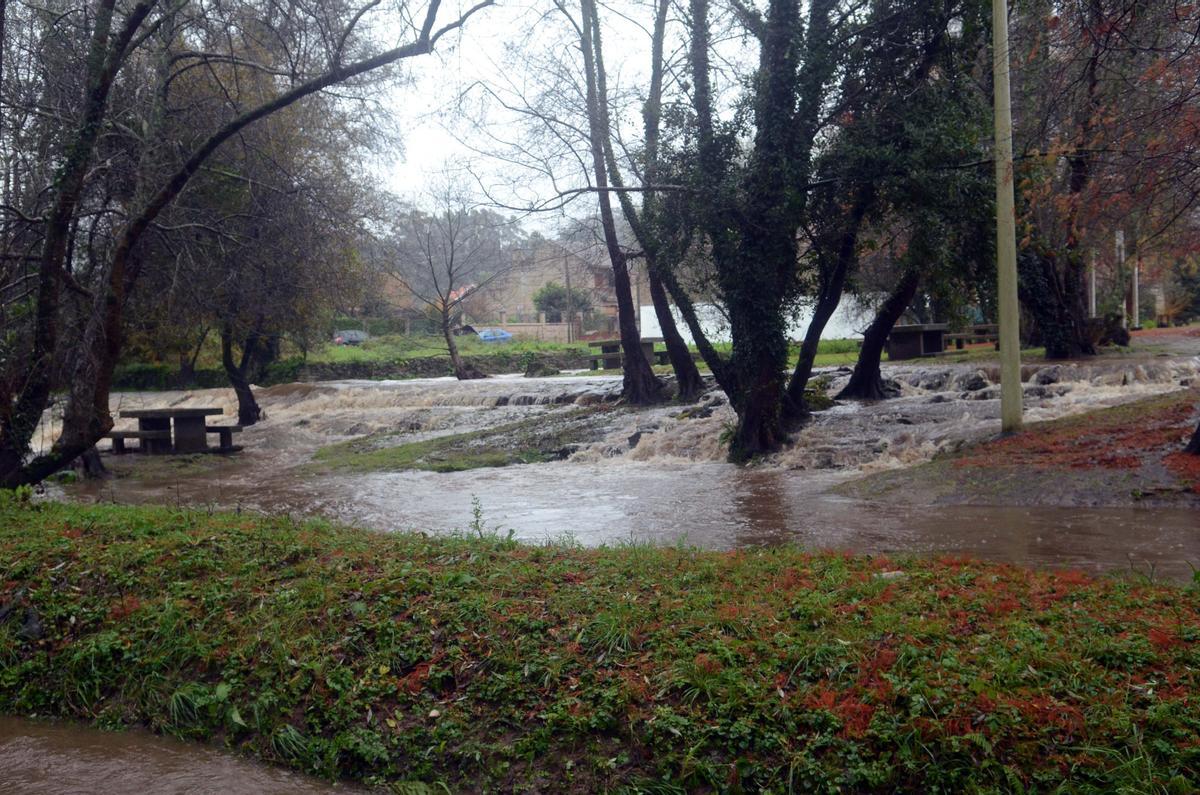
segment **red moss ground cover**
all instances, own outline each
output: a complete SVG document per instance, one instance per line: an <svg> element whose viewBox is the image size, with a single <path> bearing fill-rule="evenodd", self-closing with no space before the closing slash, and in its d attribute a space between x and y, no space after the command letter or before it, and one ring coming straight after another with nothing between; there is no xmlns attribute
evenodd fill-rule
<svg viewBox="0 0 1200 795"><path fill-rule="evenodd" d="M954 462L958 468L981 468L1009 466L1048 471L1068 469L1140 469L1144 467L1164 466L1177 477L1200 492L1200 459L1180 453L1196 422L1197 408L1200 404L1200 390L1193 389L1057 422L1037 424L1018 434L979 445Z"/></svg>
<svg viewBox="0 0 1200 795"><path fill-rule="evenodd" d="M1131 336L1135 338L1147 338L1152 339L1156 338L1173 337L1200 338L1200 326L1190 326L1188 327L1158 327L1151 329L1143 329L1131 332Z"/></svg>

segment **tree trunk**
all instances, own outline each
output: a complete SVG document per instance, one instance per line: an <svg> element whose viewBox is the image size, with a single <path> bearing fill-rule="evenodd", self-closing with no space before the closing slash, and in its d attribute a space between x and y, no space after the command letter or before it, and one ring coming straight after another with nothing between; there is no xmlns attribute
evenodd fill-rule
<svg viewBox="0 0 1200 795"><path fill-rule="evenodd" d="M195 383L196 364L210 330L205 327L193 351L181 351L180 356L180 365L178 382L179 388L186 388Z"/></svg>
<svg viewBox="0 0 1200 795"><path fill-rule="evenodd" d="M100 457L98 450L94 446L80 455L76 460L76 464L82 477L89 480L93 480L106 478L109 474Z"/></svg>
<svg viewBox="0 0 1200 795"><path fill-rule="evenodd" d="M679 332L661 279L655 274L655 268L652 263L648 268L649 287L657 318L664 337L669 358L675 374L677 383L677 396L680 401L689 402L696 399L703 390L703 381L690 351Z"/></svg>
<svg viewBox="0 0 1200 795"><path fill-rule="evenodd" d="M233 338L232 327L226 323L221 330L222 361L225 371L238 399L238 423L243 426L249 426L257 423L263 415L246 376L246 368L257 344L257 334L251 334L247 339L240 364L236 363L233 354Z"/></svg>
<svg viewBox="0 0 1200 795"><path fill-rule="evenodd" d="M179 365L178 374L176 380L176 386L181 389L186 389L194 383L195 375L194 361L186 350L179 352Z"/></svg>
<svg viewBox="0 0 1200 795"><path fill-rule="evenodd" d="M786 390L785 407L785 419L789 422L795 422L801 419L808 413L804 400L804 394L811 376L823 330L840 302L843 286L839 284L836 289L823 291L815 307L813 318L809 324L802 342L798 360ZM841 282L845 282L843 273Z"/></svg>
<svg viewBox="0 0 1200 795"><path fill-rule="evenodd" d="M1200 456L1200 423L1197 427L1184 451L1185 453Z"/></svg>
<svg viewBox="0 0 1200 795"><path fill-rule="evenodd" d="M920 279L919 273L913 269L905 272L893 292L885 302L864 334L863 344L850 380L844 389L837 395L837 399L854 399L877 400L885 398L880 368L881 356L890 332L916 294Z"/></svg>
<svg viewBox="0 0 1200 795"><path fill-rule="evenodd" d="M876 193L873 185L867 184L858 188L844 228L838 237L832 263L827 269L823 269L817 304L803 340L798 361L788 385L784 406L786 422L798 422L807 412L804 402L804 394L811 376L821 337L828 322L840 303L848 275L857 263L857 243L862 224L868 210L874 201Z"/></svg>
<svg viewBox="0 0 1200 795"><path fill-rule="evenodd" d="M691 299L670 270L660 270L660 279L680 312L704 361L720 387L728 395L734 391L732 376L728 369L728 363L715 348L705 334Z"/></svg>
<svg viewBox="0 0 1200 795"><path fill-rule="evenodd" d="M614 273L614 286L618 307L618 320L623 358L623 383L622 398L628 403L636 405L651 404L660 401L662 384L654 374L642 350L626 257L618 239L609 191L608 174L604 152L604 142L610 132L606 123L607 108L602 107L596 54L602 50L594 0L580 0L582 21L580 34L585 70L590 145L593 171L606 247Z"/></svg>
<svg viewBox="0 0 1200 795"><path fill-rule="evenodd" d="M442 329L444 338L446 342L455 376L460 380L469 380L485 378L485 374L463 360L457 347L451 327L450 312L447 310L442 312Z"/></svg>
<svg viewBox="0 0 1200 795"><path fill-rule="evenodd" d="M739 382L745 386L738 395L737 404L738 423L730 443L729 460L734 463L745 463L756 457L777 450L787 439L781 416L784 381L783 371L786 363L786 354L772 356L764 354L754 357L754 369L739 377Z"/></svg>
<svg viewBox="0 0 1200 795"><path fill-rule="evenodd" d="M55 177L56 193L44 226L42 250L39 259L38 285L33 328L33 342L26 372L16 395L4 395L0 418L0 486L11 487L39 481L71 461L86 449L65 451L60 455L40 456L32 470L26 469L26 459L34 433L49 402L52 388L51 364L58 342L61 287L65 277L66 255L75 212L106 113L108 97L126 44L150 9L151 3L142 2L132 10L115 42L109 42L115 3L111 0L102 0L94 20L87 62L87 86L79 126Z"/></svg>

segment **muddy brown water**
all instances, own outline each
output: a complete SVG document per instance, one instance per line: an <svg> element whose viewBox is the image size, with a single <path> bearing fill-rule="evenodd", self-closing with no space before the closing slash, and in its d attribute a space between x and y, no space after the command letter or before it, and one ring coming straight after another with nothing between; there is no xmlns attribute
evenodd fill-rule
<svg viewBox="0 0 1200 795"><path fill-rule="evenodd" d="M723 463L719 435L733 414L718 399L703 419L679 419L677 407L613 413L611 432L563 462L444 473L416 471L321 475L310 468L311 456L320 446L380 430L402 430L401 441L485 428L528 416L560 416L565 407L613 397L621 384L615 377L497 378L467 382L435 378L400 382L336 382L286 385L259 391L268 420L243 432L244 454L211 462L176 466L169 459L138 462L131 476L73 486L65 494L73 499L226 508L271 514L315 515L381 530L458 531L471 529L478 506L485 527L530 542L568 539L587 545L622 543L684 543L713 548L784 543L876 553L949 553L1022 564L1101 571L1134 569L1178 580L1191 579L1190 563L1200 565L1200 519L1194 509L1169 507L1055 508L890 505L842 498L828 489L862 472L916 463L998 430L998 404L985 370L966 365L889 367L903 390L899 398L874 404L844 404L822 414L800 433L794 446L763 466L742 469ZM1025 410L1030 421L1063 416L1172 390L1200 376L1200 357L1029 368ZM114 396L121 405L224 405L232 413L233 397L226 389Z"/></svg>
<svg viewBox="0 0 1200 795"><path fill-rule="evenodd" d="M366 791L311 779L289 771L260 764L218 750L135 731L109 732L66 724L0 717L0 792L22 795L129 795L140 793L151 795L327 795L331 793L360 793Z"/></svg>

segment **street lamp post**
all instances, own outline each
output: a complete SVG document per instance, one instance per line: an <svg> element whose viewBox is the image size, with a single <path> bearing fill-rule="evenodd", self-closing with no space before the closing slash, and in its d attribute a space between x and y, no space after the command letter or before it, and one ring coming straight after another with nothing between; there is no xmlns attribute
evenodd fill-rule
<svg viewBox="0 0 1200 795"><path fill-rule="evenodd" d="M1008 433L1020 430L1022 423L1022 397L1019 350L1019 317L1017 288L1015 225L1014 176L1012 156L1012 128L1009 77L1009 58L1007 0L993 0L993 59L997 236L997 259L999 298L999 333L1001 368L1001 410L1002 432Z"/></svg>

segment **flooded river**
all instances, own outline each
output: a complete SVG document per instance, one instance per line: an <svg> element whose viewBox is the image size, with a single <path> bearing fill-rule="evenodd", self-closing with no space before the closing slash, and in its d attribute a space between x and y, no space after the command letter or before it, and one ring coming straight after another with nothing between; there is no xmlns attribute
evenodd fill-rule
<svg viewBox="0 0 1200 795"><path fill-rule="evenodd" d="M141 459L127 476L69 487L66 495L74 499L209 506L256 512L316 515L382 530L456 531L470 527L481 510L483 526L528 541L569 540L587 545L622 543L685 543L714 548L793 542L816 548L840 548L868 552L946 552L1028 564L1101 570L1135 568L1177 578L1190 577L1189 563L1200 563L1200 543L1195 510L1151 507L1027 508L966 506L910 507L853 500L829 493L829 488L865 472L910 465L999 431L996 373L966 365L889 367L900 397L873 404L847 403L821 413L797 435L795 446L757 467L737 468L722 462L721 430L734 416L715 392L699 410L682 417L678 406L634 412L614 411L605 431L561 462L447 473L412 471L357 474L318 473L310 466L314 451L325 445L379 431L403 431L400 442L485 428L528 417L558 418L570 407L612 401L621 387L618 378L580 375L535 380L509 376L470 382L439 379L387 382L338 382L276 386L258 392L268 419L242 433L243 454L196 463ZM1175 358L1027 368L1026 415L1030 421L1054 418L1180 388L1200 377L1200 358ZM233 395L224 389L114 396L114 408L154 405L220 405L235 414ZM834 390L846 372L827 371Z"/></svg>
<svg viewBox="0 0 1200 795"><path fill-rule="evenodd" d="M131 795L138 792L156 795L319 795L365 791L324 783L281 769L260 764L193 743L186 743L139 732L107 732L64 724L0 717L0 792L16 795Z"/></svg>

